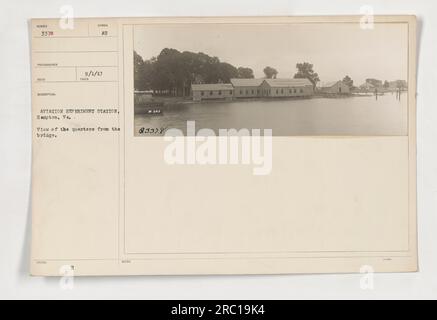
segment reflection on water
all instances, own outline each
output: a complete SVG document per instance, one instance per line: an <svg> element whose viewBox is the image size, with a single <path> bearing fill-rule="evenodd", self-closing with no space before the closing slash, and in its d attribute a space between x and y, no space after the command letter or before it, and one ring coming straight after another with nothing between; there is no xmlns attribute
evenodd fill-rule
<svg viewBox="0 0 437 320"><path fill-rule="evenodd" d="M240 128L255 129L272 129L274 136L309 135L407 135L407 94L405 93L401 96L401 100L397 100L395 94L387 93L376 100L374 96L338 98L317 98L298 100L265 100L195 103L169 105L162 108L163 114L151 116L142 114L135 115L135 135L139 135L140 128L177 128L186 133L187 121L196 121L196 131L202 128L211 128L217 133L219 129Z"/></svg>

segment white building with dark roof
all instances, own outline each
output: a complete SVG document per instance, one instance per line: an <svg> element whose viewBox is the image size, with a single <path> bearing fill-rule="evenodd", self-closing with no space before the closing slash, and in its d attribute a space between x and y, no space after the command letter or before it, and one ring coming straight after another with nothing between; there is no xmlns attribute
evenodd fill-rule
<svg viewBox="0 0 437 320"><path fill-rule="evenodd" d="M191 86L193 98L194 101L208 100L217 99L225 99L229 100L233 98L234 92L234 87L230 84L218 83L220 84L192 84Z"/></svg>

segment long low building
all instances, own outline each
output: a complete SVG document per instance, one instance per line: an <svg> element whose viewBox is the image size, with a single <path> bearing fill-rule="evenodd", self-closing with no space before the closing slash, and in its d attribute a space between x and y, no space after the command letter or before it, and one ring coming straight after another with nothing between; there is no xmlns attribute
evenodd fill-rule
<svg viewBox="0 0 437 320"><path fill-rule="evenodd" d="M232 84L218 83L220 84L192 84L191 88L194 101L209 100L218 99L226 99L230 100L233 98L234 92L233 94L234 89Z"/></svg>
<svg viewBox="0 0 437 320"><path fill-rule="evenodd" d="M222 99L268 97L304 97L311 96L314 92L313 84L307 79L288 79L284 78L280 79L240 79L232 78L230 84L193 84L192 87L193 101L199 101L209 99Z"/></svg>
<svg viewBox="0 0 437 320"><path fill-rule="evenodd" d="M261 90L261 97L305 97L313 95L314 91L313 88L313 84L307 79L265 79L260 86Z"/></svg>
<svg viewBox="0 0 437 320"><path fill-rule="evenodd" d="M260 87L264 80L263 79L247 78L231 78L230 81L234 89L234 97L237 98L245 98L256 97L260 96Z"/></svg>

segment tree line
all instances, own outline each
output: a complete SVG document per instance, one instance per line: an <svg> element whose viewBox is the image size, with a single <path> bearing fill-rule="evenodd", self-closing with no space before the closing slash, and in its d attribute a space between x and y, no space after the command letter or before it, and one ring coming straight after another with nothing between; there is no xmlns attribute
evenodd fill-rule
<svg viewBox="0 0 437 320"><path fill-rule="evenodd" d="M213 57L201 52L197 53L186 51L181 52L175 49L170 48L166 48L161 51L159 55L148 60L144 60L138 53L134 51L134 84L135 90L153 90L156 94L180 96L190 95L191 83L229 83L231 78L254 78L254 74L252 69L247 67L236 67L228 63L220 61L218 57Z"/></svg>
<svg viewBox="0 0 437 320"><path fill-rule="evenodd" d="M134 51L134 86L135 90L140 91L152 90L155 94L161 95L182 96L190 95L191 84L196 83L229 83L231 78L254 78L254 73L252 69L247 67L236 67L229 63L220 61L219 57L213 57L201 52L197 53L186 51L181 52L172 48L166 48L161 51L159 55L148 60L144 60L138 53ZM315 86L320 80L318 75L314 70L313 64L306 62L296 64L297 71L294 75L295 79L306 78ZM270 66L266 66L263 70L265 78L272 79L276 78L278 74L277 70ZM352 87L354 82L347 75L343 80L346 84Z"/></svg>

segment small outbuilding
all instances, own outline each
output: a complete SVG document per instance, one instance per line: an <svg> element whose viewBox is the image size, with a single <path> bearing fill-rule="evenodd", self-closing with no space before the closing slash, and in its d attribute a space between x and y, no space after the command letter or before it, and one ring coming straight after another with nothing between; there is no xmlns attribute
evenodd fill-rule
<svg viewBox="0 0 437 320"><path fill-rule="evenodd" d="M191 87L193 100L196 101L219 99L231 100L233 97L234 87L230 84L219 83L217 84L192 84Z"/></svg>
<svg viewBox="0 0 437 320"><path fill-rule="evenodd" d="M348 85L341 81L333 81L335 82L330 82L320 83L318 86L318 91L323 93L330 94L348 94L350 93L350 89Z"/></svg>
<svg viewBox="0 0 437 320"><path fill-rule="evenodd" d="M153 92L151 91L139 91L135 90L134 93L134 101L135 105L144 104L149 102L152 101L153 97Z"/></svg>
<svg viewBox="0 0 437 320"><path fill-rule="evenodd" d="M374 85L369 82L367 82L363 83L363 84L359 86L359 90L362 92L374 92L376 88L377 90L378 88L374 86Z"/></svg>

